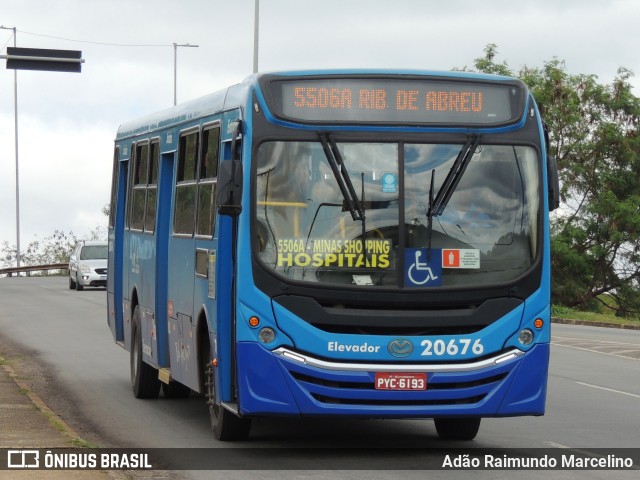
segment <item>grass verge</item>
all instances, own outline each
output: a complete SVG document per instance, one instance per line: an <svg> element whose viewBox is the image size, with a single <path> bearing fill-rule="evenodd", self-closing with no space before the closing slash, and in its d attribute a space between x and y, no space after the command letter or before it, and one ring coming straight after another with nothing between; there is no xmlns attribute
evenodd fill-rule
<svg viewBox="0 0 640 480"><path fill-rule="evenodd" d="M606 326L622 328L640 329L640 319L636 318L622 318L609 314L601 312L592 312L582 311L560 306L554 306L552 309L552 318L560 323L573 323L598 326Z"/></svg>

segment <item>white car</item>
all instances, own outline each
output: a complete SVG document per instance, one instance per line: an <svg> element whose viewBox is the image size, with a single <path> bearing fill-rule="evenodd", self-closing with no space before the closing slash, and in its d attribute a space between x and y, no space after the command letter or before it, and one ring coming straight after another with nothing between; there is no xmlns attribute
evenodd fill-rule
<svg viewBox="0 0 640 480"><path fill-rule="evenodd" d="M77 245L70 257L69 262L69 288L81 291L87 286L94 287L106 287L107 281L107 266L108 246L106 242L92 241L83 241Z"/></svg>

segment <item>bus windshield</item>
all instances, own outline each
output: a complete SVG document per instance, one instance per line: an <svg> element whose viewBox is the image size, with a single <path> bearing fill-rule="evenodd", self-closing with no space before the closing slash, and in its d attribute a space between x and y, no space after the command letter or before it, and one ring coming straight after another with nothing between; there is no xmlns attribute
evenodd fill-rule
<svg viewBox="0 0 640 480"><path fill-rule="evenodd" d="M538 253L539 187L539 159L535 149L527 146L479 144L470 157L465 170L443 208L433 214L429 223L430 197L440 191L462 148L462 144L360 143L339 142L335 145L355 195L346 197L322 142L272 141L261 144L258 150L255 201L255 230L257 256L264 267L289 280L330 284L351 284L367 288L384 288L482 286L513 281L532 266Z"/></svg>

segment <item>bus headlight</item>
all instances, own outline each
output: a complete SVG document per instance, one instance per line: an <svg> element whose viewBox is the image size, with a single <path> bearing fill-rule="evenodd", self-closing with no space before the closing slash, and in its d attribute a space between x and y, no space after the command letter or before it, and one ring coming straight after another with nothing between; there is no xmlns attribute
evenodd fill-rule
<svg viewBox="0 0 640 480"><path fill-rule="evenodd" d="M530 345L533 341L534 337L532 330L528 329L524 329L520 331L518 336L518 340L522 345L526 346Z"/></svg>
<svg viewBox="0 0 640 480"><path fill-rule="evenodd" d="M276 335L275 331L271 328L269 327L264 327L266 328L262 328L259 332L259 340L266 344L270 343L274 340Z"/></svg>

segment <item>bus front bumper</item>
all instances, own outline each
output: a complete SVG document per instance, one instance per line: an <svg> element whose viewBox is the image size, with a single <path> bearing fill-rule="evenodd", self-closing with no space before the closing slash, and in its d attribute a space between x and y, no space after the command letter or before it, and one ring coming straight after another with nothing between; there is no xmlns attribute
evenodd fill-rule
<svg viewBox="0 0 640 480"><path fill-rule="evenodd" d="M471 416L494 417L544 414L550 344L537 344L526 352L514 349L476 362L448 364L360 364L328 362L285 349L270 351L256 343L240 342L237 351L240 414L251 416L288 415L314 416L319 415L339 415L368 418L429 418L445 416ZM375 390L375 376L376 372L423 372L427 374L427 389L418 391Z"/></svg>

